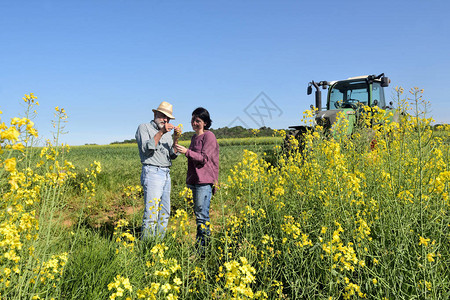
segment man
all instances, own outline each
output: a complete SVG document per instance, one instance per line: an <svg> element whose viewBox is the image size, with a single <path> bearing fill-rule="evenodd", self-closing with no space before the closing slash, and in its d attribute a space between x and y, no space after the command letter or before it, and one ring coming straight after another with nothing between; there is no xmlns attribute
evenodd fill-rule
<svg viewBox="0 0 450 300"><path fill-rule="evenodd" d="M153 109L154 115L154 119L149 123L140 124L135 135L138 145L140 158L142 165L141 182L144 192L144 198L145 206L143 218L142 233L142 239L144 240L151 236L158 236L163 237L167 226L170 214L170 197L171 185L170 172L171 160L176 158L178 153L174 146L180 133L180 129L169 123L171 119L175 119L172 114L173 110L172 105L167 102L161 102L158 108ZM176 132L173 139L169 133L173 128Z"/></svg>

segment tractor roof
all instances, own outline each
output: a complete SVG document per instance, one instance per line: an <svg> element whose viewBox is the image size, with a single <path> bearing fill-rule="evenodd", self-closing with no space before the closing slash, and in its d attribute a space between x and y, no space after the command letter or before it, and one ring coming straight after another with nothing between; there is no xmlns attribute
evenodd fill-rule
<svg viewBox="0 0 450 300"><path fill-rule="evenodd" d="M346 80L358 79L361 79L366 78L370 75L363 75L361 76L351 77Z"/></svg>
<svg viewBox="0 0 450 300"><path fill-rule="evenodd" d="M339 81L348 81L352 80L365 79L369 77L371 75L363 75L361 76L352 77L342 80L337 80L328 82L329 85L332 85ZM382 81L379 79L373 79L376 81Z"/></svg>

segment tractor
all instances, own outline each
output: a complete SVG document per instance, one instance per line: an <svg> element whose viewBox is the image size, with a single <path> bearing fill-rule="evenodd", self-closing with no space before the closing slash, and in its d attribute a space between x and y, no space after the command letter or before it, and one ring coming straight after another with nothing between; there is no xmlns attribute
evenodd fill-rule
<svg viewBox="0 0 450 300"><path fill-rule="evenodd" d="M376 106L387 111L393 109L393 103L386 104L384 88L389 86L390 80L383 73L377 76L375 75L359 76L337 81L322 81L318 82L312 81L308 84L307 93L309 96L315 87L315 108L312 104L310 108L315 110L315 124L323 127L328 132L333 135L333 124L335 124L339 113L343 112L349 123L347 130L347 134L351 135L357 124L358 118L364 110L364 106L372 107ZM289 149L289 141L292 136L301 142L303 136L306 132L314 130L314 126L299 125L301 126L291 126L284 143L285 148ZM321 89L328 89L326 107L322 108Z"/></svg>

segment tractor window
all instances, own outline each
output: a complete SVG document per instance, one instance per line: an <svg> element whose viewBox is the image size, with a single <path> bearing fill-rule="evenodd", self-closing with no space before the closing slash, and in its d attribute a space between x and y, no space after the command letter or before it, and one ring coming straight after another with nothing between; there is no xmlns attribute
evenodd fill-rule
<svg viewBox="0 0 450 300"><path fill-rule="evenodd" d="M384 90L381 86L381 83L379 82L373 82L372 93L372 97L373 101L372 102L372 106L377 106L384 109L386 106L385 98L384 94Z"/></svg>
<svg viewBox="0 0 450 300"><path fill-rule="evenodd" d="M369 94L368 91L368 87L365 81L342 81L344 82L339 82L332 86L329 95L329 109L354 108L360 103L364 105L368 105Z"/></svg>

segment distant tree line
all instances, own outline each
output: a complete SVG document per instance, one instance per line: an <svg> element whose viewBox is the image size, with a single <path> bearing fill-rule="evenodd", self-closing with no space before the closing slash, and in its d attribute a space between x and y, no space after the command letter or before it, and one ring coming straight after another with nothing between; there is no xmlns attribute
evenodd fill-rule
<svg viewBox="0 0 450 300"><path fill-rule="evenodd" d="M128 139L126 140L125 140L121 142L117 141L110 143L111 144L123 144L136 143L136 139Z"/></svg>
<svg viewBox="0 0 450 300"><path fill-rule="evenodd" d="M218 139L227 138L242 138L251 137L255 136L254 132L253 134L254 129L248 129L241 126L230 127L226 127L215 129L211 128L210 131L212 131ZM273 129L264 126L258 129L260 131L256 135L260 137L273 136ZM183 133L181 137L180 140L190 140L195 133L194 131L188 131ZM121 142L117 141L110 143L113 144L117 144L136 143L136 139L128 139Z"/></svg>
<svg viewBox="0 0 450 300"><path fill-rule="evenodd" d="M248 129L241 126L230 127L226 127L215 129L211 128L210 131L214 133L217 139L228 138L243 138L256 136L253 132L254 129ZM260 131L256 135L261 137L266 136L273 136L273 129L264 126L258 129ZM190 140L195 133L194 131L189 131L183 133L180 140Z"/></svg>

